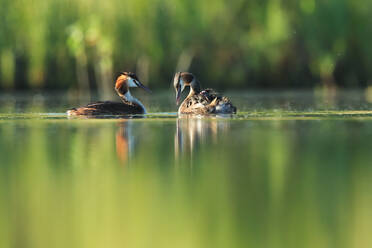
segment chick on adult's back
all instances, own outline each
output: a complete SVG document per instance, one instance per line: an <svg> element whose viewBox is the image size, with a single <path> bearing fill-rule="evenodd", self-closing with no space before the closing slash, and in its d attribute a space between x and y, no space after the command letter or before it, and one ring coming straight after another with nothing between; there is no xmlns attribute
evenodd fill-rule
<svg viewBox="0 0 372 248"><path fill-rule="evenodd" d="M188 95L185 99L181 104L178 110L178 114L195 114L199 115L216 114L231 114L236 113L236 107L232 105L231 101L226 97L220 95L213 90L209 89L201 90L199 82L193 74L188 72L177 72L174 77L173 83L176 93L176 101L178 105L182 93L186 86L190 86L190 91Z"/></svg>
<svg viewBox="0 0 372 248"><path fill-rule="evenodd" d="M139 114L143 114L147 112L144 106L138 99L134 97L130 94L129 87L140 87L144 89L149 92L151 91L141 83L135 73L129 72L124 72L119 75L116 81L115 85L115 89L120 98L121 98L122 102L103 101L92 103L82 107L77 108L73 108L67 111L68 116L85 116L108 115L122 115Z"/></svg>

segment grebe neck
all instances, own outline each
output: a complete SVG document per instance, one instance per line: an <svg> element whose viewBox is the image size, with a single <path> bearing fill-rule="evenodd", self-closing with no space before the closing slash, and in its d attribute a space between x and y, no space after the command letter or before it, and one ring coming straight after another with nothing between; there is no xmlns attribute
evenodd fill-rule
<svg viewBox="0 0 372 248"><path fill-rule="evenodd" d="M198 87L193 87L191 84L189 93L187 97L187 98L192 96L195 95L199 94L200 92L200 88Z"/></svg>
<svg viewBox="0 0 372 248"><path fill-rule="evenodd" d="M138 99L131 95L130 91L129 90L124 94L120 94L120 96L121 100L125 103L129 103L127 102L138 105L143 109L143 113L146 114L147 112L144 106Z"/></svg>
<svg viewBox="0 0 372 248"><path fill-rule="evenodd" d="M196 93L190 86L190 90L189 93L186 98L192 97L192 96L196 94Z"/></svg>
<svg viewBox="0 0 372 248"><path fill-rule="evenodd" d="M192 97L191 96L199 94L201 90L200 89L200 85L199 80L198 82L195 78L190 84L190 91L188 97Z"/></svg>

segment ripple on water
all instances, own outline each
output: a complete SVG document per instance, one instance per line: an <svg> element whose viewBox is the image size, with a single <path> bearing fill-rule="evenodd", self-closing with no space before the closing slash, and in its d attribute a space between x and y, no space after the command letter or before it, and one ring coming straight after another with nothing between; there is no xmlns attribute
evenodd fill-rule
<svg viewBox="0 0 372 248"><path fill-rule="evenodd" d="M266 111L238 112L237 114L231 115L187 116L178 116L177 112L168 112L150 113L143 115L117 116L111 115L87 117L88 116L74 117L70 117L63 113L30 113L0 114L0 121L34 120L64 120L105 119L105 120L126 119L160 120L182 118L213 119L218 118L236 120L307 120L316 119L320 120L333 119L372 119L372 111L358 110L347 110L345 111L311 111L307 112L297 111Z"/></svg>

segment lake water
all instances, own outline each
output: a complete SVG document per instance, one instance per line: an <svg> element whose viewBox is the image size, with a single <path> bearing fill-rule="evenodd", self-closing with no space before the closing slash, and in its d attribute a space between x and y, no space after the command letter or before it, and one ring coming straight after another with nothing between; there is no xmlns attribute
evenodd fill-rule
<svg viewBox="0 0 372 248"><path fill-rule="evenodd" d="M0 100L0 247L240 247L371 247L372 212L372 105L367 94L361 91L337 92L232 92L228 93L240 112L233 117L177 118L173 91L147 95L135 92L147 107L149 114L143 118L121 119L68 119L64 113L67 108L87 103L88 99L58 94L2 94Z"/></svg>

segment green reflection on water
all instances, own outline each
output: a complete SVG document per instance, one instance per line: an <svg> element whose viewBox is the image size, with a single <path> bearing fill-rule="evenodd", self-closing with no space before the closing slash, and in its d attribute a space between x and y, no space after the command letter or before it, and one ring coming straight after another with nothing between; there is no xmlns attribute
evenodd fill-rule
<svg viewBox="0 0 372 248"><path fill-rule="evenodd" d="M244 112L233 118L178 118L173 114L155 114L143 119L68 120L64 114L1 114L0 121L0 247L367 247L372 242L369 231L372 227L372 173L370 148L372 144L372 119L368 111L277 111L268 108L266 111Z"/></svg>

